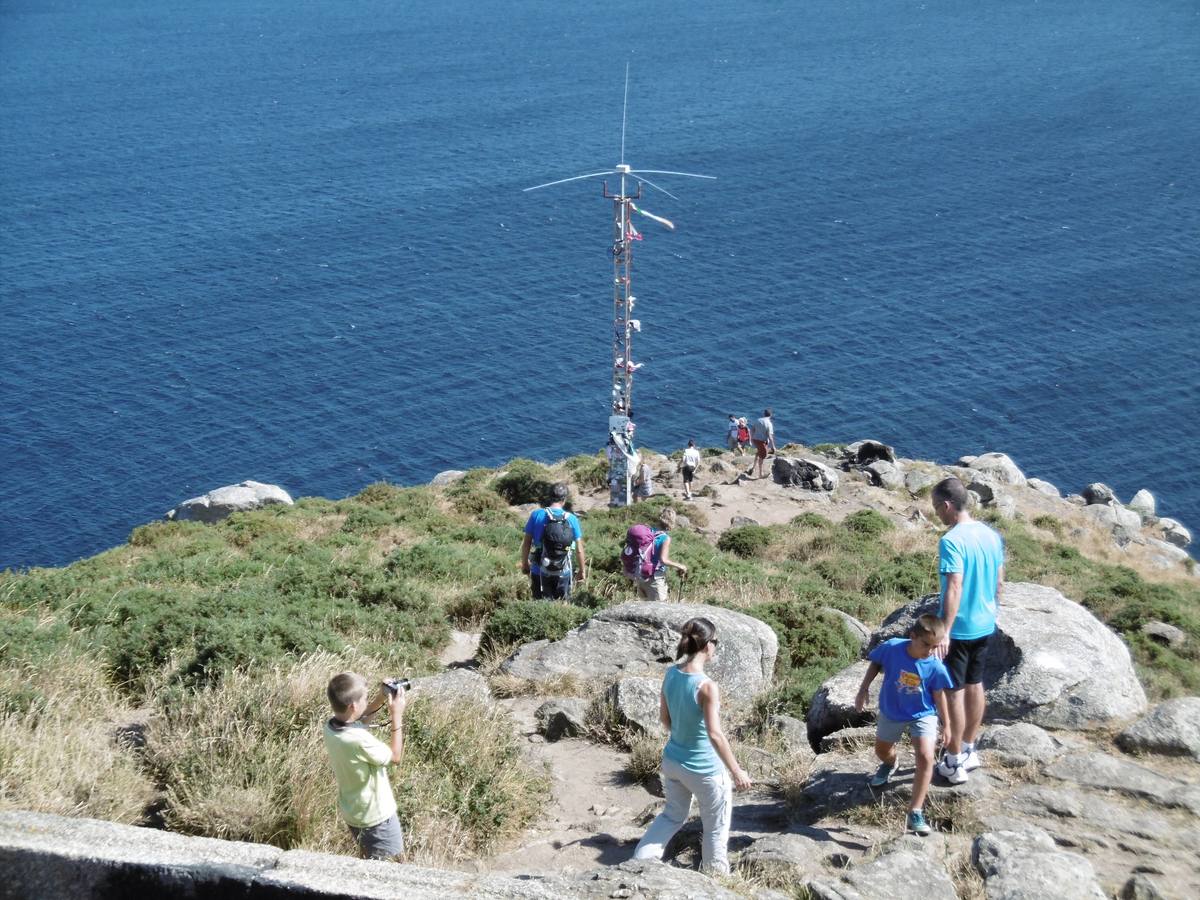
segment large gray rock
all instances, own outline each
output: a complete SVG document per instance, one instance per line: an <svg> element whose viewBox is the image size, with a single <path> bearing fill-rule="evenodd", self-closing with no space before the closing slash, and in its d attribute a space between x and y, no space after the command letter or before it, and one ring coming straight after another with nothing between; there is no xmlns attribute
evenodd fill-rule
<svg viewBox="0 0 1200 900"><path fill-rule="evenodd" d="M467 474L465 470L445 470L435 475L429 483L434 486L446 486L454 483L460 480Z"/></svg>
<svg viewBox="0 0 1200 900"><path fill-rule="evenodd" d="M646 677L625 677L615 682L608 688L607 697L618 723L638 733L647 734L660 734L664 733L659 716L662 679Z"/></svg>
<svg viewBox="0 0 1200 900"><path fill-rule="evenodd" d="M772 464L772 477L775 482L782 485L798 486L810 490L832 492L838 488L840 478L836 470L821 462L811 459L783 457L776 455Z"/></svg>
<svg viewBox="0 0 1200 900"><path fill-rule="evenodd" d="M1163 518L1158 521L1157 526L1161 531L1164 540L1168 543L1181 548L1187 548L1192 543L1192 536L1189 530L1176 520L1169 518Z"/></svg>
<svg viewBox="0 0 1200 900"><path fill-rule="evenodd" d="M716 625L720 651L707 667L707 673L719 683L725 700L748 700L770 686L779 643L772 629L760 620L727 609L701 605L634 601L603 610L557 642L540 641L523 646L501 666L503 672L538 683L569 674L585 680L637 676L661 679L666 665L674 662L682 625L691 618L704 616Z"/></svg>
<svg viewBox="0 0 1200 900"><path fill-rule="evenodd" d="M813 900L958 900L954 885L944 866L920 850L900 845L869 862L854 867L836 879L820 878L809 881L807 887Z"/></svg>
<svg viewBox="0 0 1200 900"><path fill-rule="evenodd" d="M1118 895L1119 900L1168 900L1167 895L1161 892L1153 880L1143 873L1137 873L1130 877L1122 887Z"/></svg>
<svg viewBox="0 0 1200 900"><path fill-rule="evenodd" d="M822 871L822 860L830 853L829 846L803 835L792 833L784 833L765 837L755 841L750 847L743 851L738 859L739 868L745 870L751 875L776 883L782 880L799 880L812 873Z"/></svg>
<svg viewBox="0 0 1200 900"><path fill-rule="evenodd" d="M1011 485L1026 485L1026 479L1023 473L1006 454L994 452L989 452L973 458L966 465L970 468L988 476L998 483Z"/></svg>
<svg viewBox="0 0 1200 900"><path fill-rule="evenodd" d="M1042 764L1055 760L1065 752L1062 742L1055 738L1039 727L1030 723L1019 723L1012 725L993 725L984 730L978 740L978 748L983 751L986 762L994 760L1005 765L1017 766L1032 762Z"/></svg>
<svg viewBox="0 0 1200 900"><path fill-rule="evenodd" d="M913 494L917 494L924 489L933 485L938 479L931 473L927 471L914 469L906 472L904 476L904 487Z"/></svg>
<svg viewBox="0 0 1200 900"><path fill-rule="evenodd" d="M1200 817L1200 787L1155 772L1143 766L1098 752L1068 754L1043 770L1050 777L1088 787L1114 791L1142 799L1166 808L1183 808Z"/></svg>
<svg viewBox="0 0 1200 900"><path fill-rule="evenodd" d="M416 678L412 679L411 689L416 697L429 696L440 702L465 699L487 706L492 705L493 697L489 684L486 678L474 671L462 668L453 668L435 675Z"/></svg>
<svg viewBox="0 0 1200 900"><path fill-rule="evenodd" d="M534 713L538 731L550 741L556 741L566 737L579 737L586 733L586 720L587 702L579 698L561 698L549 700L539 706Z"/></svg>
<svg viewBox="0 0 1200 900"><path fill-rule="evenodd" d="M1139 631L1163 645L1177 648L1183 646L1187 641L1187 634L1181 629L1170 624L1157 621L1153 621L1142 624Z"/></svg>
<svg viewBox="0 0 1200 900"><path fill-rule="evenodd" d="M1183 697L1169 700L1157 705L1146 715L1117 736L1117 744L1126 751L1190 756L1194 760L1200 763L1200 697Z"/></svg>
<svg viewBox="0 0 1200 900"><path fill-rule="evenodd" d="M1119 531L1126 536L1132 536L1140 531L1142 524L1141 516L1132 510L1113 504L1092 504L1084 507L1083 512L1098 526L1112 530L1116 535Z"/></svg>
<svg viewBox="0 0 1200 900"><path fill-rule="evenodd" d="M1021 832L1002 831L985 833L975 839L972 849L972 860L984 879L987 900L1044 900L1050 896L1064 900L1103 900L1107 896L1097 882L1091 863L1080 855L1059 850L1049 834L1033 829L1027 829Z"/></svg>
<svg viewBox="0 0 1200 900"><path fill-rule="evenodd" d="M1132 510L1136 512L1142 517L1143 521L1154 518L1156 514L1156 501L1154 495L1149 491L1145 489L1141 489L1134 494L1127 506Z"/></svg>
<svg viewBox="0 0 1200 900"><path fill-rule="evenodd" d="M996 721L1024 721L1050 728L1082 729L1105 726L1131 719L1146 710L1146 698L1124 643L1082 606L1069 600L1055 589L1030 583L1008 583L1001 600L996 631L989 648L984 673L989 719ZM892 613L872 637L871 648L888 638L905 635L918 615L938 612L939 598L931 594Z"/></svg>
<svg viewBox="0 0 1200 900"><path fill-rule="evenodd" d="M819 748L821 738L847 727L863 725L876 721L880 680L877 676L871 685L868 703L862 712L855 711L854 705L859 686L869 666L869 661L860 660L827 679L815 693L810 704L807 718L808 736L814 749Z"/></svg>
<svg viewBox="0 0 1200 900"><path fill-rule="evenodd" d="M1055 485L1045 480L1034 478L1030 478L1026 482L1027 486L1047 496L1057 499L1061 499L1061 493Z"/></svg>
<svg viewBox="0 0 1200 900"><path fill-rule="evenodd" d="M905 486L904 470L896 463L881 459L875 461L864 467L864 471L868 474L872 484L890 490L896 490Z"/></svg>
<svg viewBox="0 0 1200 900"><path fill-rule="evenodd" d="M1150 561L1160 569L1173 569L1191 558L1187 551L1180 547L1155 538L1146 538L1146 546L1151 551Z"/></svg>
<svg viewBox="0 0 1200 900"><path fill-rule="evenodd" d="M1103 483L1096 482L1090 484L1082 490L1082 495L1087 504L1091 505L1096 504L1106 505L1119 503L1120 502L1112 488Z"/></svg>
<svg viewBox="0 0 1200 900"><path fill-rule="evenodd" d="M867 647L871 634L871 630L863 622L847 613L834 607L824 606L821 611L836 617L842 621L849 635L863 648Z"/></svg>
<svg viewBox="0 0 1200 900"><path fill-rule="evenodd" d="M195 498L187 500L165 514L168 520L186 521L217 522L236 512L245 511L276 504L293 505L292 497L280 486L250 480L234 485L221 487Z"/></svg>

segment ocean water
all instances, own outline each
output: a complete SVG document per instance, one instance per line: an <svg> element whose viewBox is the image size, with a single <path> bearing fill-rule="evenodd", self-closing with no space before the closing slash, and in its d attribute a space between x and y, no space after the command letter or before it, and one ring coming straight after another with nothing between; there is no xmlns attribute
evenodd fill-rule
<svg viewBox="0 0 1200 900"><path fill-rule="evenodd" d="M1192 0L852 2L400 2L396 0L113 0L105 4L7 0L0 9L0 566L58 565L106 549L183 499L246 478L280 483L295 495L344 496L377 479L415 484L443 469L496 464L517 454L549 459L602 447L609 407L610 207L592 181L526 194L520 188L618 163L624 66L631 64L626 159L635 166L716 174L717 182L662 178L678 200L651 191L642 205L678 223L671 234L646 221L633 272L643 326L634 403L642 443L660 449L720 442L726 415L774 406L780 438L811 443L876 437L905 455L951 461L963 453L1005 450L1028 472L1072 490L1103 479L1125 498L1146 486L1164 513L1200 527L1200 360L1196 306L1200 275L1200 8Z"/></svg>

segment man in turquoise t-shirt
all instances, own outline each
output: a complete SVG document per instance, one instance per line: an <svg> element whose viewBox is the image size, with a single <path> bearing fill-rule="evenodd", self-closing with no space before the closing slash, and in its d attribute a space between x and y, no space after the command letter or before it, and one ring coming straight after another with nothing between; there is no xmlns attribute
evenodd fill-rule
<svg viewBox="0 0 1200 900"><path fill-rule="evenodd" d="M939 541L939 573L941 581L941 605L939 616L947 623L948 635L937 648L956 685L949 693L950 734L946 738L944 755L937 768L938 774L955 784L966 782L968 772L980 765L975 743L985 710L983 671L989 639L994 632L1004 579L1004 547L1000 535L986 524L973 520L968 510L968 494L961 481L951 476L934 486L931 497L935 514L950 529Z"/></svg>
<svg viewBox="0 0 1200 900"><path fill-rule="evenodd" d="M534 510L527 520L520 552L521 571L530 575L533 599L568 600L575 581L582 582L586 579L586 559L581 526L576 516L563 508L569 496L569 486L560 482L551 486L546 506ZM544 564L546 557L543 553L543 541L547 527L550 522L565 522L569 527L572 539L569 549L563 557L555 561L555 567L548 571ZM578 557L578 570L573 572L570 549Z"/></svg>

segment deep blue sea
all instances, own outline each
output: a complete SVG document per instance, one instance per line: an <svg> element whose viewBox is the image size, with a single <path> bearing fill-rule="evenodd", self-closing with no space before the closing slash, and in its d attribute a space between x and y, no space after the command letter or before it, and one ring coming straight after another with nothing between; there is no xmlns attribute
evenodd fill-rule
<svg viewBox="0 0 1200 900"><path fill-rule="evenodd" d="M0 20L0 566L60 565L124 541L131 530L192 495L247 478L280 483L295 495L345 496L376 480L419 483L442 469L496 464L517 454L549 459L602 447L608 410L611 296L611 207L592 181L526 194L520 188L618 163L625 64L630 64L626 160L636 167L712 173L717 182L662 177L678 200L650 192L642 206L677 223L672 234L644 220L633 276L642 326L634 401L641 442L657 449L720 442L726 415L774 406L780 438L811 443L879 437L907 456L944 460L995 449L1068 491L1103 479L1125 499L1144 486L1158 496L1160 512L1200 527L1200 259L1200 8L1194 0L869 0L816 2L349 0L3 0Z"/></svg>

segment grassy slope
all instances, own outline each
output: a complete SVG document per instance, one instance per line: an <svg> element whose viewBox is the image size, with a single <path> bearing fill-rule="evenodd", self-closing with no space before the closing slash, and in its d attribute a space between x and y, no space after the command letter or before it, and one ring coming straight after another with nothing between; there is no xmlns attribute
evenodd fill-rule
<svg viewBox="0 0 1200 900"><path fill-rule="evenodd" d="M348 849L336 819L317 726L324 715L323 684L333 671L354 667L368 675L431 673L451 626L484 626L486 645L557 636L595 609L630 597L617 556L627 525L656 518L662 496L628 510L593 510L585 522L593 574L575 609L534 605L515 563L522 517L510 504L532 501L551 478L566 472L579 485L603 482L603 462L595 457L575 457L554 470L516 460L501 479L479 469L446 490L373 485L346 501L313 500L233 516L222 524L156 523L135 529L128 544L65 568L0 574L0 805L138 821L155 795L160 819L177 830L317 849ZM825 607L839 608L873 624L905 600L935 589L935 531L896 530L876 513L863 510L836 526L810 513L780 527L728 530L717 548L683 527L674 534L673 556L688 563L687 599L740 609L772 624L782 640L776 687L757 709L801 715L817 683L856 657L857 647ZM416 705L409 758L398 788L402 811L422 836L417 855L428 862L482 853L526 825L544 796L545 783L522 765L504 721L468 710ZM1200 587L1152 582L1129 570L1091 561L1055 536L1054 522L996 522L1007 538L1010 579L1049 583L1085 604L1126 638L1151 697L1200 692ZM1137 630L1149 618L1173 623L1190 636L1179 652L1158 646ZM135 754L115 746L112 736L129 721L146 721L146 750ZM87 756L87 764L63 766L51 747ZM701 511L681 506L699 524Z"/></svg>

